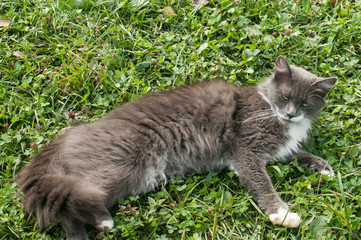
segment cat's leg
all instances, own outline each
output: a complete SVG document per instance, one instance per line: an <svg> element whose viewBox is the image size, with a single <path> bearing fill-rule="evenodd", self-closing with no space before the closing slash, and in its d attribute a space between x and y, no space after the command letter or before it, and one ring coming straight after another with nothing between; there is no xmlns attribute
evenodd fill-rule
<svg viewBox="0 0 361 240"><path fill-rule="evenodd" d="M88 240L88 236L86 232L84 227L84 223L78 220L72 219L66 219L68 220L60 224L65 231L66 233L66 240Z"/></svg>
<svg viewBox="0 0 361 240"><path fill-rule="evenodd" d="M83 225L88 224L93 226L99 230L111 229L114 224L111 216L106 206L105 200L107 196L104 190L94 185L79 180L78 185L74 186L75 190L71 191L63 202L63 207L58 212L58 217L62 226L66 232L68 239L76 240L81 239L88 239Z"/></svg>
<svg viewBox="0 0 361 240"><path fill-rule="evenodd" d="M297 213L289 212L287 204L282 201L280 197L276 192L272 184L271 180L266 171L266 161L263 160L261 156L257 156L257 154L247 152L239 155L239 158L234 158L230 163L232 167L236 170L239 175L240 180L243 185L250 190L251 193L261 210L268 216L273 224L286 226L294 228L299 226L301 219Z"/></svg>
<svg viewBox="0 0 361 240"><path fill-rule="evenodd" d="M66 233L66 239L69 240L87 240L88 238L87 234L84 227L85 223L78 219L74 219L69 217L67 219L62 220L61 225L65 231ZM104 231L104 230L113 228L114 223L107 209L104 207L103 211L97 212L94 208L94 213L84 213L81 217L83 218L88 217L88 220L85 222L94 226L99 230Z"/></svg>
<svg viewBox="0 0 361 240"><path fill-rule="evenodd" d="M322 174L331 177L335 175L333 170L331 166L323 159L317 156L302 150L297 153L296 154L299 165L308 167L310 169L319 171Z"/></svg>
<svg viewBox="0 0 361 240"><path fill-rule="evenodd" d="M83 214L85 215L81 217L85 217L88 215L86 223L89 224L90 224L96 228L101 231L108 230L113 228L114 224L113 220L109 212L105 206L101 205L100 205L95 209L94 207L93 212L89 212L89 216L88 214Z"/></svg>

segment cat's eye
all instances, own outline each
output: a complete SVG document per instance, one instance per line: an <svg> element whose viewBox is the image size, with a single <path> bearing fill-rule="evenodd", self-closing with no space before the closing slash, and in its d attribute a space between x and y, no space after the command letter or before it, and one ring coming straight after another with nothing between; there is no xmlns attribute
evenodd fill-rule
<svg viewBox="0 0 361 240"><path fill-rule="evenodd" d="M311 105L307 103L303 103L302 106L303 107L309 107Z"/></svg>
<svg viewBox="0 0 361 240"><path fill-rule="evenodd" d="M286 101L290 100L289 99L287 96L283 95L282 94L282 98Z"/></svg>

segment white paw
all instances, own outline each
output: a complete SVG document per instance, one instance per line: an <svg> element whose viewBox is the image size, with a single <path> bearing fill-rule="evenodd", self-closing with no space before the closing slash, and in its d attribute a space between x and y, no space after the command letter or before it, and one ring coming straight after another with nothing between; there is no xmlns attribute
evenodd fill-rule
<svg viewBox="0 0 361 240"><path fill-rule="evenodd" d="M298 215L297 213L288 212L288 210L284 208L279 208L275 214L270 214L269 217L272 223L276 225L280 225L281 223L284 227L285 226L292 228L295 228L299 226L302 220L301 219Z"/></svg>
<svg viewBox="0 0 361 240"><path fill-rule="evenodd" d="M113 220L112 219L110 220L103 220L97 227L97 228L102 230L109 229L113 228L114 224Z"/></svg>
<svg viewBox="0 0 361 240"><path fill-rule="evenodd" d="M325 176L331 177L335 176L335 174L333 170L332 169L328 170L329 169L324 169L319 172L323 175L327 175Z"/></svg>

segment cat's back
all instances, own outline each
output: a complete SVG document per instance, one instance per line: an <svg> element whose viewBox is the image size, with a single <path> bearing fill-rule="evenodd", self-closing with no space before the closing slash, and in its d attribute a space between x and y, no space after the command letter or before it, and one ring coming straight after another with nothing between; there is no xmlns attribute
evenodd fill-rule
<svg viewBox="0 0 361 240"><path fill-rule="evenodd" d="M179 131L183 138L186 132L197 133L201 128L210 135L217 135L225 125L230 126L236 116L244 107L244 111L255 111L260 103L265 103L257 92L256 87L250 86L245 86L239 87L232 83L222 80L216 80L214 81L206 81L169 90L161 91L144 95L136 100L122 105L96 122L89 124L85 124L75 129L71 130L73 136L69 141L71 146L77 142L82 142L89 140L101 138L104 141L123 137L127 141L135 143L139 137L143 141L159 137L163 140L168 143L180 138L176 133Z"/></svg>
<svg viewBox="0 0 361 240"><path fill-rule="evenodd" d="M149 116L149 114L161 117L162 115L173 116L181 116L185 117L188 113L189 116L196 115L218 105L226 108L230 108L234 105L235 95L240 89L232 83L221 80L216 80L214 81L207 81L184 86L169 90L159 91L159 92L147 94L134 101L122 105L114 111L106 116L105 119L115 118L116 119L134 117L132 118L145 117Z"/></svg>
<svg viewBox="0 0 361 240"><path fill-rule="evenodd" d="M256 87L252 86L245 86L239 87L232 83L222 80L216 80L214 81L206 81L159 92L147 94L133 101L121 105L112 112L95 122L74 127L67 132L65 142L66 148L72 150L69 155L73 154L74 150L73 146L78 146L77 152L86 152L90 149L104 149L104 144L116 141L129 142L129 146L134 146L140 137L142 142L152 139L158 138L167 143L172 142L183 137L187 132L196 133L201 129L211 135L216 135L226 126L230 126L235 117L243 109L247 112L253 112L263 100L257 92ZM178 131L182 136L177 135Z"/></svg>

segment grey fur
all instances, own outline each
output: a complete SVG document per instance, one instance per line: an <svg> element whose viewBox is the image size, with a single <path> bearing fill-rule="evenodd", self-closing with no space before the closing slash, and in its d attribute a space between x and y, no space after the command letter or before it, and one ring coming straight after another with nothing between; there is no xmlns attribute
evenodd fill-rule
<svg viewBox="0 0 361 240"><path fill-rule="evenodd" d="M321 171L325 169L333 171L326 161L303 151L298 151L312 120L316 119L325 102L323 98L335 82L335 78L321 79L303 69L289 65L283 57L279 57L276 62L275 73L258 86L239 87L224 81L211 81L146 95L137 100L123 105L96 122L77 125L44 148L41 152L32 157L31 162L18 174L18 183L24 195L23 202L25 211L35 212L40 228L59 221L66 232L68 239L88 239L83 224L98 226L105 220L112 220L108 210L118 199L152 190L174 176L181 176L193 172L201 172L219 166L234 168L239 175L241 183L250 190L260 208L268 215L276 214L279 208L289 209L277 194L266 171L266 164L275 157L284 157L293 153L299 156L300 163L314 169ZM304 130L303 137L296 136L300 130ZM301 107L305 101L310 107Z"/></svg>

